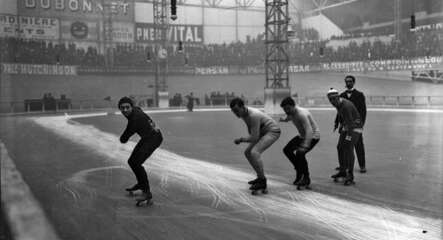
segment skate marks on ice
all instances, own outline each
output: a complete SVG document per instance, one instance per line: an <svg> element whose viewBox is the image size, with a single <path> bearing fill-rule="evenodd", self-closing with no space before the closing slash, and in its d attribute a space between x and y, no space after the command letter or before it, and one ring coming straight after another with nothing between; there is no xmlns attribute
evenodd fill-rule
<svg viewBox="0 0 443 240"><path fill-rule="evenodd" d="M103 190L104 189L103 185L112 187L114 179L113 180L114 173L113 175L114 170L127 169L126 166L112 166L93 168L80 171L76 173L71 177L60 182L56 186L59 191L67 193L73 201L74 204L78 206L84 205L85 202L92 202L97 200L98 194L102 195L106 195L110 196L108 192L104 193ZM96 184L97 182L102 183L100 185ZM91 178L96 178L93 180L89 179ZM101 178L97 181L97 178Z"/></svg>
<svg viewBox="0 0 443 240"><path fill-rule="evenodd" d="M429 218L412 215L383 207L349 201L313 191L298 191L287 183L272 180L268 182L269 195L251 196L246 181L254 177L250 174L232 168L181 156L159 148L147 162L150 176L157 179L159 184L151 186L156 199L156 205L161 208L182 209L176 214L141 214L137 215L137 211L129 206L122 206L125 202L117 204L121 207L114 209L120 217L135 219L203 217L208 217L246 224L264 226L292 234L295 230L299 236L310 236L326 232L331 234L330 239L440 239L442 232L442 219ZM118 141L118 136L100 131L92 126L78 124L65 116L60 117L37 117L30 120L77 144L80 144L103 156L112 166L85 170L74 174L71 178L59 183L59 187L70 193L75 201L82 201L82 198L93 199L100 186L88 185L87 177L92 173L111 171L119 172L120 170L129 171L126 166L126 161L134 146L134 141L122 146ZM114 192L110 197L118 198ZM182 190L185 194L176 194Z"/></svg>

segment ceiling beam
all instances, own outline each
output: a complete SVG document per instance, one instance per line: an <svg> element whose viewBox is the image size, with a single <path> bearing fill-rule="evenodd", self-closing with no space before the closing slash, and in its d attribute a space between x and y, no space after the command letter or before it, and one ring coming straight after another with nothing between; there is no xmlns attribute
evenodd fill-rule
<svg viewBox="0 0 443 240"><path fill-rule="evenodd" d="M318 12L323 10L340 6L348 4L359 1L360 0L343 0L337 3L332 4L328 5L328 0L324 0L320 2L319 2L316 0L312 0L314 4L316 7L315 9L306 11L304 12L307 13Z"/></svg>

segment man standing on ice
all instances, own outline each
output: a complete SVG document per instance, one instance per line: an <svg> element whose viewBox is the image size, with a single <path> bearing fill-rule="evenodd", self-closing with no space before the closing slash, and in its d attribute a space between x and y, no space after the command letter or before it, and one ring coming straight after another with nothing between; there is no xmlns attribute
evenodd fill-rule
<svg viewBox="0 0 443 240"><path fill-rule="evenodd" d="M141 137L141 138L135 147L129 158L128 163L135 175L137 180L137 184L125 190L130 192L138 190L142 190L143 194L141 198L137 199L138 203L137 205L142 201L147 201L148 203L152 199L152 195L146 171L142 165L161 144L163 140L162 134L153 121L148 115L143 112L141 108L134 106L132 100L127 97L123 97L119 100L118 105L119 109L123 115L127 118L128 122L127 126L120 138L120 142L124 143L128 142L129 138L136 133Z"/></svg>

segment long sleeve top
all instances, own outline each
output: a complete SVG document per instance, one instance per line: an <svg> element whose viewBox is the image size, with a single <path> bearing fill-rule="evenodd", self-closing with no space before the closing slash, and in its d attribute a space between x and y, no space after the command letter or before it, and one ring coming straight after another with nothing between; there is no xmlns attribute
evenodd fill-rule
<svg viewBox="0 0 443 240"><path fill-rule="evenodd" d="M362 124L361 120L360 115L356 108L352 102L346 99L341 98L341 101L337 109L338 113L337 114L343 127L344 132L345 131L351 131L356 130L361 131L362 129Z"/></svg>
<svg viewBox="0 0 443 240"><path fill-rule="evenodd" d="M127 117L128 123L126 128L120 138L120 142L125 143L129 140L130 137L136 133L142 138L140 139L151 137L155 133L159 131L152 119L138 107L133 107L132 113Z"/></svg>

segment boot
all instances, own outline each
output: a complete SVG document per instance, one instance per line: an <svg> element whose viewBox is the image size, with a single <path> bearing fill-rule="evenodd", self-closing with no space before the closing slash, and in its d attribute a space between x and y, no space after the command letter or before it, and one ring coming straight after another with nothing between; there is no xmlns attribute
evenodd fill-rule
<svg viewBox="0 0 443 240"><path fill-rule="evenodd" d="M146 202L146 205L152 205L152 193L149 191L143 191L142 195L136 199L136 206L142 206L140 205L144 202Z"/></svg>
<svg viewBox="0 0 443 240"><path fill-rule="evenodd" d="M310 176L305 176L307 177L303 177L300 181L298 185L297 183L298 186L309 186L311 181L309 177Z"/></svg>
<svg viewBox="0 0 443 240"><path fill-rule="evenodd" d="M331 178L338 179L336 178L346 177L346 172L342 171L339 172L331 176Z"/></svg>
<svg viewBox="0 0 443 240"><path fill-rule="evenodd" d="M259 182L260 179L258 178L255 179L247 182L249 183L247 184L253 185L258 182Z"/></svg>
<svg viewBox="0 0 443 240"><path fill-rule="evenodd" d="M301 174L297 173L296 176L295 181L294 179L293 185L298 185L301 181L303 177L303 174Z"/></svg>
<svg viewBox="0 0 443 240"><path fill-rule="evenodd" d="M344 185L347 186L355 184L353 174L351 173L347 173L347 174L345 178Z"/></svg>
<svg viewBox="0 0 443 240"><path fill-rule="evenodd" d="M258 181L250 187L250 190L257 190L264 189L264 191L267 187L267 182L266 178L262 179L258 179Z"/></svg>
<svg viewBox="0 0 443 240"><path fill-rule="evenodd" d="M124 189L129 192L132 192L137 190L141 190L142 189L140 185L138 183L133 186L129 188Z"/></svg>

